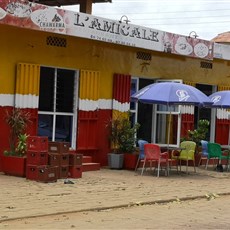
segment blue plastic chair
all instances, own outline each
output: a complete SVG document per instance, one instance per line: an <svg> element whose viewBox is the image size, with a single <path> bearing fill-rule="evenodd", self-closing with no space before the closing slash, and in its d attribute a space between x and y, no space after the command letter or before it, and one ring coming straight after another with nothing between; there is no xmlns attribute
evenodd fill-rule
<svg viewBox="0 0 230 230"><path fill-rule="evenodd" d="M201 156L198 166L200 166L201 160L205 158L207 161L208 159L208 141L202 140L201 141L201 145L202 149Z"/></svg>
<svg viewBox="0 0 230 230"><path fill-rule="evenodd" d="M148 143L148 141L144 140L138 140L139 152L139 154L137 162L135 169L135 171L136 171L141 160L144 160L145 156L144 151L144 145Z"/></svg>

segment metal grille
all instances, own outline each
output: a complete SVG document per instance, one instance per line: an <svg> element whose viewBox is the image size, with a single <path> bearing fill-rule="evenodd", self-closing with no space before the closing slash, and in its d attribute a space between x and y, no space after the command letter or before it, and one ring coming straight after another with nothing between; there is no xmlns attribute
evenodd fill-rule
<svg viewBox="0 0 230 230"><path fill-rule="evenodd" d="M136 57L138 59L151 61L152 56L151 55L150 53L141 52L137 52Z"/></svg>
<svg viewBox="0 0 230 230"><path fill-rule="evenodd" d="M52 36L48 36L46 40L46 44L52 46L62 47L66 47L67 46L67 42L65 38L56 37Z"/></svg>
<svg viewBox="0 0 230 230"><path fill-rule="evenodd" d="M212 63L208 62L200 62L200 68L212 69L213 65Z"/></svg>

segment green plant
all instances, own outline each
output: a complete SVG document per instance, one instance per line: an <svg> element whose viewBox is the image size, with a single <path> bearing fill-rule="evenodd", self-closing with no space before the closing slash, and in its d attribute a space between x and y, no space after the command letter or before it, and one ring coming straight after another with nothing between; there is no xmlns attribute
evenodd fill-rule
<svg viewBox="0 0 230 230"><path fill-rule="evenodd" d="M112 120L109 122L110 134L110 140L112 143L113 149L115 153L131 153L135 151L136 149L135 145L136 139L136 133L140 126L137 122L132 127L132 124L130 120L130 114L126 115L126 116L123 114Z"/></svg>
<svg viewBox="0 0 230 230"><path fill-rule="evenodd" d="M26 141L28 136L24 133L27 127L30 122L30 113L22 110L18 108L14 108L11 112L7 111L6 110L6 115L5 120L8 125L10 128L10 133L9 140L10 150L8 151L4 151L4 155L21 156L25 155L26 151Z"/></svg>
<svg viewBox="0 0 230 230"><path fill-rule="evenodd" d="M210 124L208 120L204 119L202 119L198 121L198 124L197 129L192 130L188 130L188 140L194 141L197 145L198 146L200 145L200 141L203 140L205 140L209 129L209 124Z"/></svg>

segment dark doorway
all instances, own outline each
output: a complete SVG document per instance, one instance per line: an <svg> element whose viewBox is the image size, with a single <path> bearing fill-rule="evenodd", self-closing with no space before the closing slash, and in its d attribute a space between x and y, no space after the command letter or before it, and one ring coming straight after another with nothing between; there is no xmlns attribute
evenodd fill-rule
<svg viewBox="0 0 230 230"><path fill-rule="evenodd" d="M139 139L143 139L149 141L147 142L151 142L152 124L152 113L153 105L149 104L139 103L138 101L138 122L140 125L140 129L138 130L137 137ZM154 81L149 79L139 79L139 89L141 89L150 84L154 83Z"/></svg>
<svg viewBox="0 0 230 230"><path fill-rule="evenodd" d="M195 108L194 121L194 128L197 128L197 124L199 120L204 119L208 120L211 124L211 108L200 108L196 106ZM198 89L208 96L212 94L212 89L213 89L212 85L200 84L196 84L196 88ZM208 139L206 140L210 140L210 128L209 126L209 131L206 138Z"/></svg>

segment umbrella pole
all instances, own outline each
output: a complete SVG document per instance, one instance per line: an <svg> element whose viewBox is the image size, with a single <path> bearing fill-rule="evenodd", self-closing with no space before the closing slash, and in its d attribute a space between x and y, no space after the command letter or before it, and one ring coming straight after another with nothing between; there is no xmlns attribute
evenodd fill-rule
<svg viewBox="0 0 230 230"><path fill-rule="evenodd" d="M169 153L169 146L170 138L171 124L171 111L170 109L169 119L169 125L168 132L168 136L167 140L168 138L167 143L167 148ZM169 110L170 108L170 106L168 106Z"/></svg>

